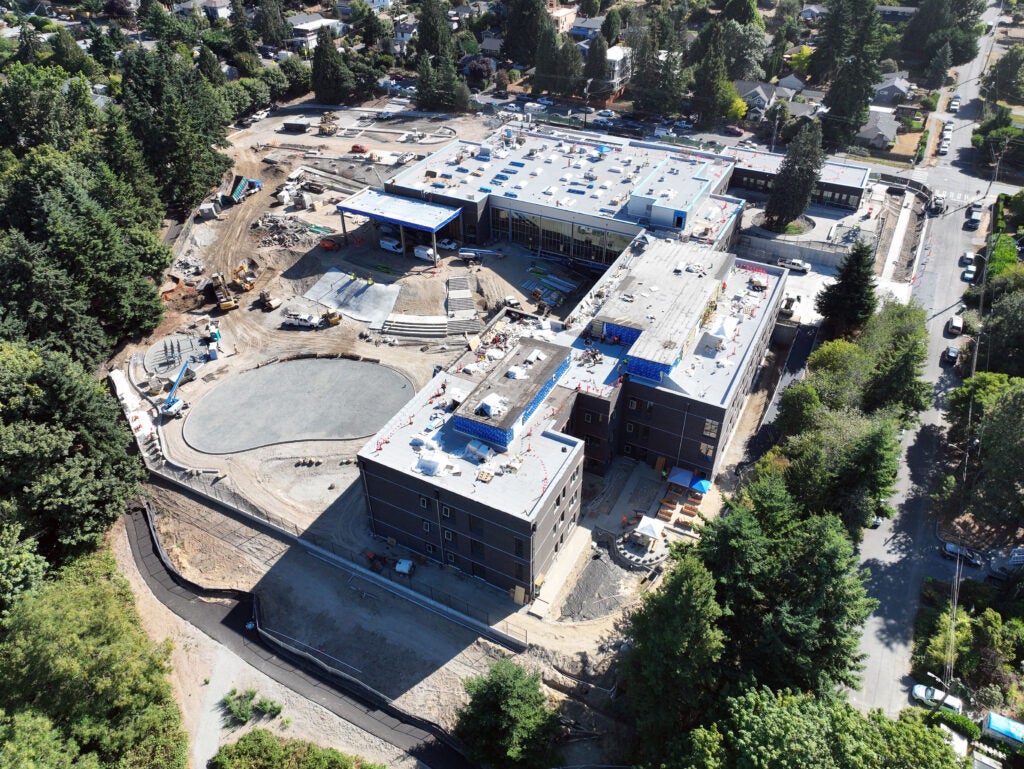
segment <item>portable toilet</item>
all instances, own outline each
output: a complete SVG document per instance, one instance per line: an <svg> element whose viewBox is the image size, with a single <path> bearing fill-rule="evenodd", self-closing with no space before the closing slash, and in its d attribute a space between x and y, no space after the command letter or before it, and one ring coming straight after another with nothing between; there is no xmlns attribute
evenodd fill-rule
<svg viewBox="0 0 1024 769"><path fill-rule="evenodd" d="M211 341L208 347L208 352L210 360L217 360L219 356L218 349L218 343L215 341Z"/></svg>

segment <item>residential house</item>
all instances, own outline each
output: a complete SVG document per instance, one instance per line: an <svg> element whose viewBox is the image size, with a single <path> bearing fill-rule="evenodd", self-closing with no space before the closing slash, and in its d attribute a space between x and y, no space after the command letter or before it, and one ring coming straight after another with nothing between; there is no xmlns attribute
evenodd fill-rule
<svg viewBox="0 0 1024 769"><path fill-rule="evenodd" d="M335 37L343 32L344 25L338 20L325 18L318 13L297 14L286 19L292 26L293 33L288 42L291 47L297 50L305 49L310 50L316 47L316 42L319 29L327 26Z"/></svg>
<svg viewBox="0 0 1024 769"><path fill-rule="evenodd" d="M189 0L185 2L173 5L173 10L177 15L187 17L201 13L205 14L210 22L229 19L231 11L230 0Z"/></svg>
<svg viewBox="0 0 1024 769"><path fill-rule="evenodd" d="M914 85L907 78L908 73L906 71L884 74L882 81L873 86L875 93L872 101L876 104L884 104L888 105L895 104L905 101L914 91Z"/></svg>
<svg viewBox="0 0 1024 769"><path fill-rule="evenodd" d="M574 6L559 6L553 8L549 6L548 13L551 18L556 30L560 34L568 34L572 29L577 18L577 8Z"/></svg>
<svg viewBox="0 0 1024 769"><path fill-rule="evenodd" d="M372 10L378 13L386 12L392 5L392 0L365 0ZM336 7L337 13L341 19L348 19L351 14L351 10L352 0L338 0Z"/></svg>
<svg viewBox="0 0 1024 769"><path fill-rule="evenodd" d="M794 73L790 73L784 77L779 79L777 85L781 87L787 88L799 93L806 87L806 83Z"/></svg>
<svg viewBox="0 0 1024 769"><path fill-rule="evenodd" d="M607 52L607 81L611 91L616 91L625 86L631 75L631 51L627 46L616 45L609 48Z"/></svg>
<svg viewBox="0 0 1024 769"><path fill-rule="evenodd" d="M877 8L881 21L888 24L907 23L917 11L917 7L901 6L878 6Z"/></svg>
<svg viewBox="0 0 1024 769"><path fill-rule="evenodd" d="M418 33L418 20L413 16L407 14L394 24L394 46L397 50L404 51L409 42Z"/></svg>
<svg viewBox="0 0 1024 769"><path fill-rule="evenodd" d="M595 37L600 31L606 16L598 16L590 18L578 17L574 22L569 32L570 36L578 40L589 40ZM607 41L610 43L614 41Z"/></svg>
<svg viewBox="0 0 1024 769"><path fill-rule="evenodd" d="M799 13L799 18L805 21L815 21L820 19L828 13L827 6L814 4L805 6Z"/></svg>
<svg viewBox="0 0 1024 769"><path fill-rule="evenodd" d="M778 98L777 87L769 83L763 82L736 80L734 83L738 96L748 105L747 120L759 121L763 119L765 113Z"/></svg>
<svg viewBox="0 0 1024 769"><path fill-rule="evenodd" d="M485 34L480 45L481 53L492 58L496 59L500 58L501 51L503 44L503 38L499 35L489 35Z"/></svg>
<svg viewBox="0 0 1024 769"><path fill-rule="evenodd" d="M871 109L869 113L868 121L857 134L855 138L858 144L878 149L887 149L896 141L899 125L895 115L891 112Z"/></svg>

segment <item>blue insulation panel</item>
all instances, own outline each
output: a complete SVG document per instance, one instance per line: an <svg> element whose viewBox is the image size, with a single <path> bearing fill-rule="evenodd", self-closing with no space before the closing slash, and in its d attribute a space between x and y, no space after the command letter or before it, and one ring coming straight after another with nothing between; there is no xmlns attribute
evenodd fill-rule
<svg viewBox="0 0 1024 769"><path fill-rule="evenodd" d="M524 411L520 422L525 425L528 420L541 404L554 387L557 381L569 368L571 361L571 352L559 366L549 379L533 398Z"/></svg>
<svg viewBox="0 0 1024 769"><path fill-rule="evenodd" d="M641 330L609 323L604 323L604 332L607 338L618 337L621 343L629 347L636 342L641 334Z"/></svg>
<svg viewBox="0 0 1024 769"><path fill-rule="evenodd" d="M471 420L461 416L454 416L452 422L453 429L472 436L494 445L507 448L513 437L513 430L502 430L494 426Z"/></svg>
<svg viewBox="0 0 1024 769"><path fill-rule="evenodd" d="M655 381L661 381L662 375L667 375L672 371L672 366L664 363L657 363L637 358L631 356L628 360L627 371L631 376L635 376Z"/></svg>

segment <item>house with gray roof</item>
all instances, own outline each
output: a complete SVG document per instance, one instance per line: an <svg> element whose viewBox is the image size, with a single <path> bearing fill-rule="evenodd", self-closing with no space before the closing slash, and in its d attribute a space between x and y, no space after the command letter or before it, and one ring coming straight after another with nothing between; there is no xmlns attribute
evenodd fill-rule
<svg viewBox="0 0 1024 769"><path fill-rule="evenodd" d="M879 110L871 110L867 122L856 135L855 139L858 144L878 149L886 149L894 143L898 134L899 124L893 113Z"/></svg>

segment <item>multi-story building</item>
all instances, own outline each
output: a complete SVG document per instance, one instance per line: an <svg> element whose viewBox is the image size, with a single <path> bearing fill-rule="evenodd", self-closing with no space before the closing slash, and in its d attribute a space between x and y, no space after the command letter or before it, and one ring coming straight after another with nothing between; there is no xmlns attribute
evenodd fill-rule
<svg viewBox="0 0 1024 769"><path fill-rule="evenodd" d="M766 350L784 295L787 271L738 259L727 251L744 202L724 194L734 174L734 156L684 151L653 142L504 130L482 143L456 141L394 177L373 200L352 197L338 210L385 219L413 238L451 236L479 245L506 239L561 264L603 272L562 322L505 310L481 337L482 342L434 379L358 453L373 531L441 563L451 564L530 600L579 515L581 470L603 474L614 457L623 454L667 471L677 468L710 479L718 469ZM856 167L829 163L828 183L843 188L839 205L849 205L856 194ZM402 202L381 215L381 197L389 195Z"/></svg>

